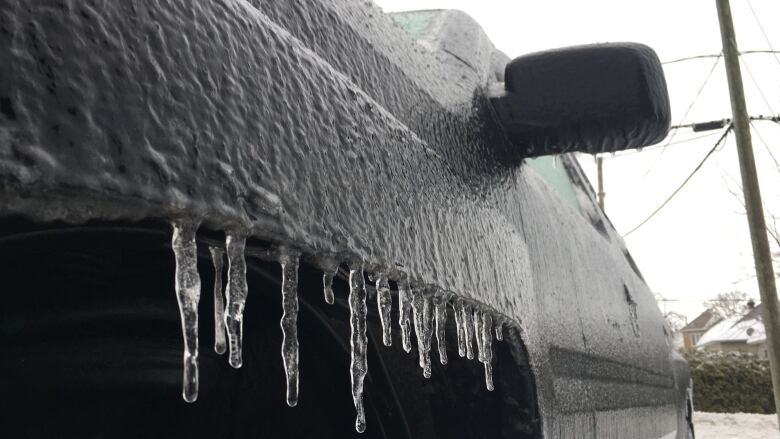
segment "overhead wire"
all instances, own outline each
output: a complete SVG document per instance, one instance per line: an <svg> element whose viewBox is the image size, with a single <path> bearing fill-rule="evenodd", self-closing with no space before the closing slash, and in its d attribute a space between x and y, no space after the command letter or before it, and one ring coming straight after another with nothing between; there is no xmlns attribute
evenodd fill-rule
<svg viewBox="0 0 780 439"><path fill-rule="evenodd" d="M705 78L681 119L679 124L683 123L708 83L719 63L722 54L719 54ZM660 159L667 146L669 146L676 136L677 130L674 130L665 145L662 147L662 151L647 171L645 172L644 177L650 174Z"/></svg>
<svg viewBox="0 0 780 439"><path fill-rule="evenodd" d="M768 36L765 31L765 30L752 5L751 0L748 0L747 3L755 20L758 25L761 32L770 50L779 66L780 66L780 58L778 58L777 54L780 53L779 51L775 51Z"/></svg>
<svg viewBox="0 0 780 439"><path fill-rule="evenodd" d="M713 58L720 57L722 54L707 54L703 55L699 55L684 57L667 61L662 62L663 66L664 65L672 64L687 61L701 59ZM774 50L749 50L747 51L740 51L739 54L741 55L764 54L773 54L777 58L776 54L780 54L780 51Z"/></svg>
<svg viewBox="0 0 780 439"><path fill-rule="evenodd" d="M723 132L721 136L711 149L708 152L701 161L686 178L677 189L670 194L653 212L637 225L622 236L624 238L637 230L652 219L657 214L682 190L697 172L701 169L704 164L724 141L727 137L733 126L731 123Z"/></svg>
<svg viewBox="0 0 780 439"><path fill-rule="evenodd" d="M626 151L619 153L615 154L614 157L621 157L638 154L644 152L658 149L664 147L661 143L653 146L643 148L630 151ZM676 145L686 143L704 138L711 137L722 134L719 132L711 132L693 137L680 140L670 143L665 146L669 146Z"/></svg>
<svg viewBox="0 0 780 439"><path fill-rule="evenodd" d="M755 132L759 140L762 144L773 161L777 169L780 171L780 163L774 155L768 145L763 138L758 130L757 130L752 121L749 122L753 132Z"/></svg>
<svg viewBox="0 0 780 439"><path fill-rule="evenodd" d="M770 113L774 114L775 112L772 107L762 89L758 83L756 79L748 65L745 59L740 56L739 58L748 73L748 74L763 100L768 109L769 109Z"/></svg>

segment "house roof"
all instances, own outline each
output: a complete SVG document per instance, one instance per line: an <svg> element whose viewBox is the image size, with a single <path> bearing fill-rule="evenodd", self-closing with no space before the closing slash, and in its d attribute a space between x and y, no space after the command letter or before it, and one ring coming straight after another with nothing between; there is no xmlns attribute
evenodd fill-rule
<svg viewBox="0 0 780 439"><path fill-rule="evenodd" d="M752 344L762 342L766 337L765 330L761 316L760 305L741 316L737 316L722 320L706 331L696 345L698 347L703 347L712 343L721 342L743 342Z"/></svg>
<svg viewBox="0 0 780 439"><path fill-rule="evenodd" d="M682 328L681 331L685 332L698 331L705 331L717 323L721 319L718 315L707 309L692 321Z"/></svg>

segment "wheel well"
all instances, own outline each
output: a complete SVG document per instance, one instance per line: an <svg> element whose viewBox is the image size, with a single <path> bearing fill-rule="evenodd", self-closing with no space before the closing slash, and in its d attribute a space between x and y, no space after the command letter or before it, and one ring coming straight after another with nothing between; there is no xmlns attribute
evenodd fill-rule
<svg viewBox="0 0 780 439"><path fill-rule="evenodd" d="M200 397L193 405L181 400L181 330L173 285L174 260L170 247L170 226L154 221L140 223L102 222L76 226L34 223L20 218L0 218L0 273L3 279L0 337L3 397L0 409L9 416L5 427L13 436L58 437L127 437L171 435L193 437L348 437L354 434L354 414L349 381L349 334L346 279L339 277L334 284L336 303L333 307L322 302L322 273L306 263L301 264L299 279L300 401L296 408L287 407L284 400L284 372L280 355L280 267L276 263L247 258L249 291L245 313L244 366L237 370L213 350L213 268L207 246L200 243L198 267L203 284L199 309L200 365ZM405 354L394 325L393 347L383 347L375 300L369 300L369 372L366 381L367 432L361 437L539 437L540 428L532 377L517 333L506 334L513 342L496 343L496 392L486 392L480 363L456 357L453 318L448 323L449 364L445 367L434 361L433 379L425 380L417 365L416 348ZM202 230L199 234L220 237L218 233ZM249 240L250 247L267 245Z"/></svg>

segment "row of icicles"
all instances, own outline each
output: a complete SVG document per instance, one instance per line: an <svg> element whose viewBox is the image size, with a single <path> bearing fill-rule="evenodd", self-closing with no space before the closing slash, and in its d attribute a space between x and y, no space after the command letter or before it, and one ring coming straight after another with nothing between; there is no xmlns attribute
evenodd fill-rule
<svg viewBox="0 0 780 439"><path fill-rule="evenodd" d="M454 312L457 331L458 350L459 356L474 359L474 351L471 340L476 339L478 360L484 364L487 390L494 390L492 371L493 349L493 329L497 340L503 340L503 320L498 317L494 323L492 312L479 310L460 300L450 302L451 295L440 292L425 294L425 288L411 288L408 282L398 282L399 323L403 347L407 353L411 351L410 317L413 323L418 345L419 363L426 378L431 376L431 345L434 332L437 340L439 359L442 365L447 365L445 331L448 304ZM229 349L229 364L236 369L242 367L243 312L248 292L244 251L247 234L237 233L226 233L225 249L210 247L215 273L214 289L215 311L215 352L222 355ZM197 265L196 233L198 224L190 222L173 222L172 244L176 263L175 288L181 315L184 343L183 399L188 402L194 402L198 395L198 306L201 288ZM357 411L356 430L362 433L366 427L362 397L364 379L367 373L367 337L366 332L367 298L362 263L350 266L349 279L350 292L348 299L350 314L351 342L351 359L350 368L353 400ZM298 403L298 369L299 347L297 333L298 300L297 293L299 255L294 252L281 252L279 259L282 269L282 301L283 311L280 325L283 336L281 352L286 374L286 403L293 408ZM380 273L369 277L376 284L376 298L382 329L382 338L385 346L391 346L391 314L392 304L388 276ZM324 299L329 305L334 303L332 283L339 264L335 264L323 274ZM223 300L223 260L227 252L228 276Z"/></svg>

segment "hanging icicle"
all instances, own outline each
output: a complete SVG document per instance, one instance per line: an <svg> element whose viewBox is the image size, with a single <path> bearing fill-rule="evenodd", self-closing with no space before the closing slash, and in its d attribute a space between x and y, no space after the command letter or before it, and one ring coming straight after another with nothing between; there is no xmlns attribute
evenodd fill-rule
<svg viewBox="0 0 780 439"><path fill-rule="evenodd" d="M503 341L503 319L500 319L496 321L495 330L495 336L498 341Z"/></svg>
<svg viewBox="0 0 780 439"><path fill-rule="evenodd" d="M462 315L464 330L464 334L466 349L466 357L469 359L473 359L474 355L472 343L472 339L474 338L473 311L470 305L463 304L461 310L462 308Z"/></svg>
<svg viewBox="0 0 780 439"><path fill-rule="evenodd" d="M458 353L461 358L465 357L466 353L465 336L462 307L462 302L459 300L455 300L452 305L453 309L453 313L456 323L456 330L458 346Z"/></svg>
<svg viewBox="0 0 780 439"><path fill-rule="evenodd" d="M446 331L447 309L446 298L441 294L437 293L434 297L434 306L436 335L438 351L441 364L446 365L448 361L446 349Z"/></svg>
<svg viewBox="0 0 780 439"><path fill-rule="evenodd" d="M388 279L386 275L380 274L376 279L377 304L382 328L383 342L385 346L392 346L391 327L391 317L392 301Z"/></svg>
<svg viewBox="0 0 780 439"><path fill-rule="evenodd" d="M367 313L365 281L361 264L353 264L350 268L349 280L350 288L349 300L351 337L351 357L350 368L352 387L352 394L357 413L355 427L359 433L364 432L366 427L365 411L363 404L363 394L364 380L367 373L367 350L366 317Z"/></svg>
<svg viewBox="0 0 780 439"><path fill-rule="evenodd" d="M408 281L398 281L399 318L399 324L402 340L403 349L408 353L411 351L410 324L410 318L412 303L412 294Z"/></svg>
<svg viewBox="0 0 780 439"><path fill-rule="evenodd" d="M483 358L480 360L483 362L485 369L485 377L487 390L492 391L494 390L492 363L493 358L492 323L492 318L490 313L482 313L481 324L481 329L479 332L478 337L482 339Z"/></svg>
<svg viewBox="0 0 780 439"><path fill-rule="evenodd" d="M214 269L214 349L217 354L224 354L226 351L226 341L224 315L225 306L223 296L223 267L224 251L217 247L209 247Z"/></svg>
<svg viewBox="0 0 780 439"><path fill-rule="evenodd" d="M478 361L483 362L485 357L484 356L484 346L482 336L483 327L482 318L482 314L478 309L474 309L472 313L473 317L474 339L476 343L477 351L477 357Z"/></svg>
<svg viewBox="0 0 780 439"><path fill-rule="evenodd" d="M426 296L421 288L414 288L412 291L412 304L414 325L416 336L418 343L419 363L425 378L430 378L431 372L430 351L432 331L432 311L431 298Z"/></svg>
<svg viewBox="0 0 780 439"><path fill-rule="evenodd" d="M197 250L195 238L198 224L193 222L173 221L172 246L175 258L175 289L181 317L184 344L183 367L183 399L188 402L193 402L197 399L199 386L198 355L198 306L200 295L201 282L197 268Z"/></svg>
<svg viewBox="0 0 780 439"><path fill-rule="evenodd" d="M332 305L334 303L333 280L338 270L339 266L338 262L330 261L325 264L325 268L323 271L323 289L324 299L326 303Z"/></svg>
<svg viewBox="0 0 780 439"><path fill-rule="evenodd" d="M246 277L245 246L246 234L242 232L231 232L226 235L226 245L228 260L228 283L226 291L226 298L227 302L225 314L225 324L227 329L229 345L229 364L235 368L240 368L242 364L243 313L248 292Z"/></svg>
<svg viewBox="0 0 780 439"><path fill-rule="evenodd" d="M298 401L299 347L297 332L297 320L299 307L297 294L299 259L298 254L283 254L280 258L282 270L282 305L283 311L280 326L282 330L282 347L281 351L286 377L286 401L289 407L295 407Z"/></svg>

